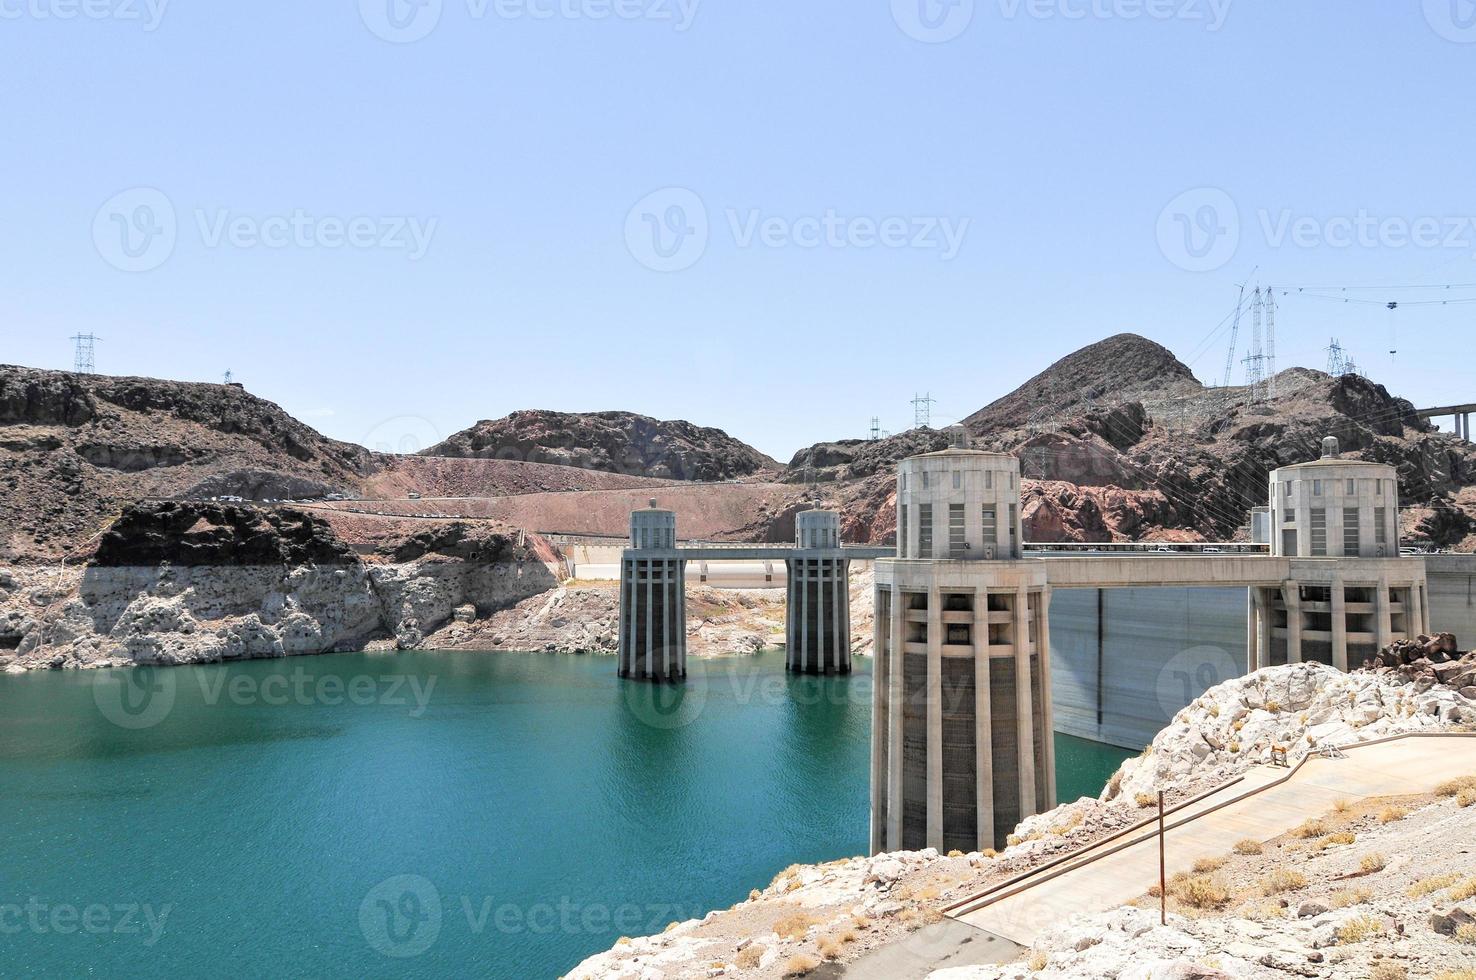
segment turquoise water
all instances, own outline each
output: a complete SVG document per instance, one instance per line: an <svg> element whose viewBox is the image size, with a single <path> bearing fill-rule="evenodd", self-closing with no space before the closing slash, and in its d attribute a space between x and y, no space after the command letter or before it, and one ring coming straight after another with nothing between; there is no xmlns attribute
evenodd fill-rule
<svg viewBox="0 0 1476 980"><path fill-rule="evenodd" d="M867 846L870 678L789 678L780 654L707 662L683 691L617 683L614 659L546 655L417 653L383 656L361 654L166 670L0 676L0 792L6 819L0 838L0 976L300 975L550 977L626 935L642 934L740 900L787 865L863 853ZM1125 752L1074 740L1057 741L1064 799L1095 791Z"/></svg>

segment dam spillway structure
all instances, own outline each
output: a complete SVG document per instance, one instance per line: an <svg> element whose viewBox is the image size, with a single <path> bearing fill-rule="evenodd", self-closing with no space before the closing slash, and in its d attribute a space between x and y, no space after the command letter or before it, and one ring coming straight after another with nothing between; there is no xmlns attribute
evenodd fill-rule
<svg viewBox="0 0 1476 980"><path fill-rule="evenodd" d="M686 679L685 559L677 548L675 512L658 508L653 498L648 509L632 511L630 522L630 547L622 552L620 611L619 678L659 683L680 683Z"/></svg>
<svg viewBox="0 0 1476 980"><path fill-rule="evenodd" d="M851 673L849 590L849 559L840 545L840 516L838 512L817 509L802 512L796 516L795 554L786 560L788 580L786 611L786 665L789 672L822 675Z"/></svg>
<svg viewBox="0 0 1476 980"><path fill-rule="evenodd" d="M1014 456L970 449L966 436L956 430L949 449L904 459L897 474L898 546L896 558L877 561L872 753L871 848L874 853L935 847L940 851L1001 849L1019 820L1055 806L1055 771L1048 618L1051 592L1044 563L1023 558L1020 516L1020 465Z"/></svg>
<svg viewBox="0 0 1476 980"><path fill-rule="evenodd" d="M1270 476L1270 541L1272 557L1290 559L1291 574L1280 588L1251 588L1247 617L1249 669L1315 660L1347 672L1393 641L1430 632L1428 589L1424 561L1400 554L1398 474L1392 465L1341 459L1338 438L1324 438L1321 459L1274 469Z"/></svg>

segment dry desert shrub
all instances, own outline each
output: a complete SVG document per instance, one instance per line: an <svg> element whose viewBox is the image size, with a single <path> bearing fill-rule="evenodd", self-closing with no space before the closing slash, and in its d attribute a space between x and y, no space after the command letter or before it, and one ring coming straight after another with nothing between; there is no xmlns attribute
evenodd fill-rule
<svg viewBox="0 0 1476 980"><path fill-rule="evenodd" d="M1226 862L1225 858L1208 858L1197 859L1193 867L1195 872L1199 874L1207 874L1219 870Z"/></svg>
<svg viewBox="0 0 1476 980"><path fill-rule="evenodd" d="M744 969L751 969L757 967L762 957L766 951L765 947L757 945L750 945L737 953L735 960L736 965Z"/></svg>
<svg viewBox="0 0 1476 980"><path fill-rule="evenodd" d="M1340 798L1333 803L1333 808L1336 813L1345 814L1351 810L1353 805L1349 799L1345 798Z"/></svg>
<svg viewBox="0 0 1476 980"><path fill-rule="evenodd" d="M1353 844L1356 840L1356 835L1351 832L1343 831L1329 834L1323 837L1317 842L1318 846L1324 849L1335 846Z"/></svg>
<svg viewBox="0 0 1476 980"><path fill-rule="evenodd" d="M1387 860L1384 854L1380 852L1372 852L1363 856L1360 862L1360 871L1365 874L1375 873L1384 869L1387 865Z"/></svg>
<svg viewBox="0 0 1476 980"><path fill-rule="evenodd" d="M1460 902L1476 897L1476 878L1469 878L1454 886L1447 894L1447 899L1454 902Z"/></svg>
<svg viewBox="0 0 1476 980"><path fill-rule="evenodd" d="M1233 849L1235 854L1246 856L1260 855L1263 851L1263 845L1258 841L1248 838L1240 841L1235 844Z"/></svg>
<svg viewBox="0 0 1476 980"><path fill-rule="evenodd" d="M1031 955L1028 962L1029 969L1033 972L1039 972L1045 969L1049 961L1048 955L1043 950L1034 950Z"/></svg>
<svg viewBox="0 0 1476 980"><path fill-rule="evenodd" d="M827 936L820 939L817 945L818 951L823 959L833 961L839 959L843 952L843 945L838 937Z"/></svg>
<svg viewBox="0 0 1476 980"><path fill-rule="evenodd" d="M1408 976L1407 970L1404 966L1384 961L1372 965L1370 972L1370 980L1407 980Z"/></svg>
<svg viewBox="0 0 1476 980"><path fill-rule="evenodd" d="M1380 824L1386 824L1400 820L1408 815L1408 811L1404 808L1396 806L1390 806L1381 811L1378 817Z"/></svg>
<svg viewBox="0 0 1476 980"><path fill-rule="evenodd" d="M1291 832L1294 837L1304 839L1322 836L1329 832L1325 822L1320 819L1314 818L1306 821Z"/></svg>
<svg viewBox="0 0 1476 980"><path fill-rule="evenodd" d="M1361 915L1347 921L1337 929L1337 940L1340 945L1348 945L1367 941L1383 934L1385 930L1384 923L1379 919L1366 915Z"/></svg>
<svg viewBox="0 0 1476 980"><path fill-rule="evenodd" d="M1331 896L1330 903L1332 907L1340 909L1367 903L1372 900L1373 895L1371 890L1367 888L1359 888L1355 889L1343 889L1336 892Z"/></svg>
<svg viewBox="0 0 1476 980"><path fill-rule="evenodd" d="M1406 890L1406 895L1412 899L1417 899L1454 885L1460 881L1460 874L1448 873L1442 875L1434 876L1419 880L1411 884Z"/></svg>
<svg viewBox="0 0 1476 980"><path fill-rule="evenodd" d="M1171 891L1174 897L1184 904L1196 909L1213 909L1224 905L1229 900L1229 894L1226 888L1210 875L1197 875L1186 880Z"/></svg>
<svg viewBox="0 0 1476 980"><path fill-rule="evenodd" d="M1441 783L1436 787L1436 794L1445 797L1456 797L1463 789L1476 789L1476 775L1469 775L1448 780Z"/></svg>
<svg viewBox="0 0 1476 980"><path fill-rule="evenodd" d="M1149 793L1140 792L1135 795L1135 801L1138 807L1143 808L1157 805L1157 795Z"/></svg>
<svg viewBox="0 0 1476 980"><path fill-rule="evenodd" d="M797 912L779 919L774 926L774 930L780 937L795 940L803 939L810 928L822 921L819 917L803 912Z"/></svg>
<svg viewBox="0 0 1476 980"><path fill-rule="evenodd" d="M785 977L795 977L807 975L821 965L821 960L809 954L800 953L791 956L785 964L781 975Z"/></svg>
<svg viewBox="0 0 1476 980"><path fill-rule="evenodd" d="M1469 923L1458 926L1454 937L1457 942L1467 945L1476 945L1476 924Z"/></svg>
<svg viewBox="0 0 1476 980"><path fill-rule="evenodd" d="M1476 969L1468 968L1455 970L1445 971L1440 973L1435 976L1434 980L1476 980Z"/></svg>
<svg viewBox="0 0 1476 980"><path fill-rule="evenodd" d="M1476 803L1476 787L1468 787L1460 790L1456 796L1457 805L1463 808L1469 807Z"/></svg>
<svg viewBox="0 0 1476 980"><path fill-rule="evenodd" d="M1260 886L1263 895L1270 897L1284 892L1296 890L1305 887L1307 883L1305 876L1298 872L1283 868L1278 868L1271 872L1262 879Z"/></svg>

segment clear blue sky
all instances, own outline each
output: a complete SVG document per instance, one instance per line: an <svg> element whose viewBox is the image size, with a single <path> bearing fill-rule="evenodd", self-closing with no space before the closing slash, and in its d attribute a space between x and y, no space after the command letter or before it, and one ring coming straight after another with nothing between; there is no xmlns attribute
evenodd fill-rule
<svg viewBox="0 0 1476 980"><path fill-rule="evenodd" d="M873 414L890 430L909 428L914 391L932 391L936 424L966 415L1077 347L1126 329L1166 343L1208 381L1223 372L1226 337L1204 345L1254 266L1265 284L1473 283L1476 36L1470 0L1249 2L1245 0L895 0L330 0L227 3L85 0L0 0L4 161L0 361L69 368L72 333L97 333L99 372L214 381L225 371L334 437L385 445L419 442L519 408L622 409L719 426L782 459L816 439L863 436ZM1374 378L1419 402L1474 401L1472 305L1408 308L1393 316L1379 306L1284 298L1278 315L1280 365L1323 366L1329 335L1337 334ZM1394 229L1339 248L1340 217L1437 221L1440 241L1408 242ZM1239 237L1207 239L1229 201ZM1283 217L1305 220L1300 242L1276 233ZM340 244L346 221L359 218L358 243Z"/></svg>

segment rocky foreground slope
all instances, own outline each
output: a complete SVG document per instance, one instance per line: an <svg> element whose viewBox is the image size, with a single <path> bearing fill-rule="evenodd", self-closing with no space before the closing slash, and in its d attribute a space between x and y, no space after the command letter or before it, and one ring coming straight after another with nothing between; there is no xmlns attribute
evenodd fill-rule
<svg viewBox="0 0 1476 980"><path fill-rule="evenodd" d="M791 867L732 908L673 925L660 935L627 939L572 969L568 980L674 980L703 977L764 978L840 975L834 970L939 921L941 908L1046 861L1078 850L1146 817L1148 775L1171 786L1171 804L1266 761L1272 744L1289 746L1293 760L1322 744L1344 744L1405 732L1476 730L1476 703L1447 687L1405 681L1394 672L1344 674L1315 663L1269 668L1215 687L1182 711L1140 759L1126 762L1099 799L1082 799L1022 822L1005 851L941 855L932 849L844 859L821 865ZM1204 908L1189 905L1200 892L1188 877L1171 882L1176 913L1167 928L1155 926L1157 916L1129 907L1061 923L1015 964L938 971L932 980L1056 977L1150 978L1436 976L1441 968L1476 967L1476 945L1462 944L1458 908L1476 912L1476 848L1471 847L1476 785L1466 793L1388 803L1373 811L1351 807L1329 816L1325 824L1233 853L1201 874L1218 876ZM1264 879L1281 870L1302 878L1279 878L1268 896ZM1387 960L1407 972L1374 973L1375 964ZM1212 759L1201 748L1215 738L1224 742Z"/></svg>

